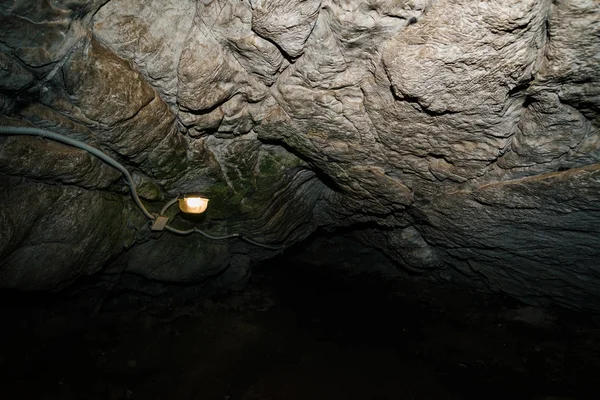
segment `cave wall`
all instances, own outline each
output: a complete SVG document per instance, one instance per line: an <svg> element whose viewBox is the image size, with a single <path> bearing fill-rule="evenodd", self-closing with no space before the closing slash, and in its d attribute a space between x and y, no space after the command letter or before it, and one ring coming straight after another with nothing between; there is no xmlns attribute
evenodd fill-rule
<svg viewBox="0 0 600 400"><path fill-rule="evenodd" d="M489 290L506 292L533 304L560 304L567 307L600 309L600 133L600 3L589 0L437 0L304 0L185 1L107 0L98 1L14 1L0 5L0 124L41 126L89 142L126 164L133 172L144 201L156 209L176 193L203 190L211 197L210 209L200 226L218 234L241 232L262 242L288 247L321 228L353 230L353 240L382 253L401 270L439 281L457 281ZM239 287L247 279L251 264L273 256L276 252L236 240L222 242L149 233L117 173L81 151L33 138L0 138L0 219L6 227L0 234L0 282L3 287L57 289L80 277L118 264L149 279L170 282L204 282L218 278L224 287ZM194 222L177 220L182 227Z"/></svg>

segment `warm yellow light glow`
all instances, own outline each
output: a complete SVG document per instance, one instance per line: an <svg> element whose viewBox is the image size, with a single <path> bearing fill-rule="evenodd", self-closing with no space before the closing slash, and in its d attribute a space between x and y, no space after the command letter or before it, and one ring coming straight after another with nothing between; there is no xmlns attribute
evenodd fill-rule
<svg viewBox="0 0 600 400"><path fill-rule="evenodd" d="M179 206L181 211L185 213L199 214L204 212L207 208L209 199L197 196L186 196L179 199Z"/></svg>

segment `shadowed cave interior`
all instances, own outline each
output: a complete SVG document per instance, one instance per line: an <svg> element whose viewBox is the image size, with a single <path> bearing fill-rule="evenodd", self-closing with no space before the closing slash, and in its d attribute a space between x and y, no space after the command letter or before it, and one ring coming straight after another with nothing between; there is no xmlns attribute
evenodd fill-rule
<svg viewBox="0 0 600 400"><path fill-rule="evenodd" d="M59 294L3 292L2 303L4 349L0 363L3 393L18 393L20 398L45 399L182 399L478 399L482 398L573 399L595 399L600 358L600 320L593 314L528 306L510 297L466 290L452 285L439 286L422 279L384 278L380 273L358 272L354 268L381 262L380 255L374 255L353 243L343 251L351 253L347 260L340 256L335 264L313 263L314 246L343 247L339 237L324 234L302 243L282 255L254 267L250 282L242 291L208 294L197 286L167 285L144 281L126 272L90 278Z"/></svg>
<svg viewBox="0 0 600 400"><path fill-rule="evenodd" d="M307 399L597 399L600 364L600 2L585 0L50 0L18 0L0 3L0 339L0 397L26 399L195 399L210 400Z"/></svg>

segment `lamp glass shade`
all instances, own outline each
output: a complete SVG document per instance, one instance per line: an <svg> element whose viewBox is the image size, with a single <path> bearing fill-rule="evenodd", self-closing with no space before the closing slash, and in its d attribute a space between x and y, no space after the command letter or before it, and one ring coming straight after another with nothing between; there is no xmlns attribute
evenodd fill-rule
<svg viewBox="0 0 600 400"><path fill-rule="evenodd" d="M198 214L203 213L207 208L209 200L205 198L198 196L186 196L178 200L180 210L185 213Z"/></svg>

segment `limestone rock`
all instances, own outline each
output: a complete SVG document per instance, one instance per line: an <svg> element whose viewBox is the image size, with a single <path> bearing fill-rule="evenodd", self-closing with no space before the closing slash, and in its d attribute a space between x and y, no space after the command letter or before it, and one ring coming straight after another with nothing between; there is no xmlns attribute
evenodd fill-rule
<svg viewBox="0 0 600 400"><path fill-rule="evenodd" d="M164 235L157 239L154 239L133 248L128 256L126 272L142 275L148 279L170 283L200 283L220 274L227 268L230 262L227 242L211 243L205 238L194 236L185 238L169 235Z"/></svg>
<svg viewBox="0 0 600 400"><path fill-rule="evenodd" d="M216 234L241 232L261 241L288 247L320 229L352 231L351 240L379 252L377 270L390 272L391 265L436 280L451 280L509 294L535 305L555 303L574 308L600 309L600 276L598 270L600 130L599 6L597 1L577 0L412 0L392 1L311 0L286 2L277 0L167 1L131 0L71 1L36 4L23 0L0 5L0 105L5 121L49 128L97 146L130 167L147 199L164 199L182 192L204 190L211 197L210 210L198 224ZM15 263L26 255L49 254L45 232L50 226L68 231L81 205L66 219L57 210L45 215L42 203L70 196L71 190L96 201L94 210L111 216L111 232L127 232L122 209L126 196L119 176L83 153L28 137L0 140L0 174L10 178L6 200L14 208L23 187L41 181L39 201L34 202L32 215L7 223L0 271L14 287L34 288L34 270L24 279ZM138 230L139 244L127 253L132 271L148 278L168 281L204 282L219 271L222 285L242 285L251 265L276 253L237 239L224 243L193 239L189 248L174 237L151 241ZM78 276L94 270L122 250L123 234L106 235L102 240L91 234L102 250L93 256L78 247L74 259L91 267L79 271L66 259L58 258L57 268L42 272L39 287L60 287ZM80 234L97 221L83 218ZM19 244L32 231L27 253ZM177 223L194 227L193 221L177 218ZM178 264L169 270L166 253ZM52 181L75 187L50 187ZM194 265L194 253L203 261Z"/></svg>
<svg viewBox="0 0 600 400"><path fill-rule="evenodd" d="M21 89L33 81L33 74L26 69L15 60L0 52L0 83L1 81L0 90L7 91L12 91Z"/></svg>
<svg viewBox="0 0 600 400"><path fill-rule="evenodd" d="M423 223L417 226L432 246L442 252L440 258L460 273L452 275L452 279L478 281L484 287L505 292L533 303L543 304L543 297L550 293L554 301L565 306L599 309L598 298L588 294L598 291L598 260L600 249L597 244L599 229L600 172L598 165L510 181L487 184L470 192L460 191L441 195L419 211Z"/></svg>
<svg viewBox="0 0 600 400"><path fill-rule="evenodd" d="M73 103L86 119L78 122L87 123L92 127L96 124L101 141L118 154L130 156L146 172L159 179L171 178L184 168L186 146L178 132L175 122L175 116L154 90L132 66L93 39L89 45L72 55L62 68L67 92L72 98Z"/></svg>
<svg viewBox="0 0 600 400"><path fill-rule="evenodd" d="M118 55L131 61L154 87L158 89L165 101L172 106L176 103L177 83L177 69L183 44L186 39L186 34L192 26L196 8L196 2L191 0L183 1L178 0L155 2L144 0L112 0L103 6L94 17L93 32L101 42L111 47Z"/></svg>
<svg viewBox="0 0 600 400"><path fill-rule="evenodd" d="M105 190L120 177L120 173L85 151L48 140L29 136L0 138L0 171L13 176L22 176L48 183L58 182L70 185L76 185L88 189L100 188ZM24 115L34 113L36 117L45 117L44 122L48 128L58 132L62 130L59 126L52 124L54 118L57 123L66 122L71 135L79 128L67 119L62 119L49 109L35 104L22 111ZM8 125L23 125L20 120L0 118L0 123Z"/></svg>
<svg viewBox="0 0 600 400"><path fill-rule="evenodd" d="M304 45L310 34L313 28L317 18L321 4L321 0L302 0L295 2L291 2L283 0L259 0L254 3L252 18L252 27L255 32L277 44L289 57L295 58L301 55L303 50Z"/></svg>
<svg viewBox="0 0 600 400"><path fill-rule="evenodd" d="M89 1L56 1L52 6L34 1L26 0L20 1L6 2L0 6L0 40L4 48L8 48L13 55L24 64L31 67L43 68L60 60L85 34L86 17L92 16L104 0Z"/></svg>
<svg viewBox="0 0 600 400"><path fill-rule="evenodd" d="M599 61L598 44L597 38L600 31L600 22L598 16L599 7L597 3L588 1L559 1L552 4L550 13L548 17L548 33L549 39L545 61L541 67L539 76L533 85L542 88L552 87L554 92L558 89L560 101L581 111L584 116L598 125L598 108L600 92L600 72L597 67Z"/></svg>
<svg viewBox="0 0 600 400"><path fill-rule="evenodd" d="M1 200L0 219L3 228L0 232L0 287L33 290L58 290L73 282L80 277L98 272L108 260L114 257L135 241L136 232L133 228L141 223L139 214L124 204L119 197L103 192L94 192L72 187L62 187L4 178L1 183Z"/></svg>

